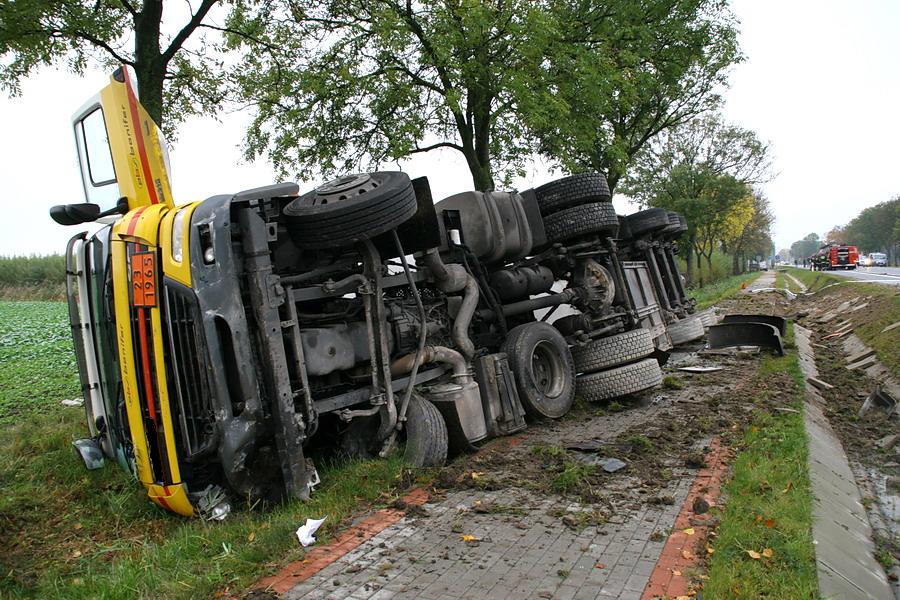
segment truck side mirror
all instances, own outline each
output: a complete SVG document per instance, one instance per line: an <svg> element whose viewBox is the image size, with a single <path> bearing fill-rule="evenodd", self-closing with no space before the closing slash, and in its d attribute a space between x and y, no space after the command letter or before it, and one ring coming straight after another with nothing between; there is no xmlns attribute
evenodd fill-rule
<svg viewBox="0 0 900 600"><path fill-rule="evenodd" d="M89 203L82 203L78 204L58 205L51 207L50 215L53 220L59 224L64 225L76 225L97 220L100 215L100 208L97 204Z"/></svg>

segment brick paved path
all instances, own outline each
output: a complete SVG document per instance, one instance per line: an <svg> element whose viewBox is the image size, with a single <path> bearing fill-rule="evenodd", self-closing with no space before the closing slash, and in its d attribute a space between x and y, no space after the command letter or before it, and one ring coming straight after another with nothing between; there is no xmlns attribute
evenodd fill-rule
<svg viewBox="0 0 900 600"><path fill-rule="evenodd" d="M522 489L486 493L469 491L454 492L441 502L424 506L425 516L404 518L285 594L288 599L313 598L345 599L421 598L429 600L458 599L546 598L563 599L601 598L640 599L693 479L689 477L676 478L665 492L676 500L672 505L647 505L630 514L615 516L602 526L578 527L578 513L594 509L553 496L540 496ZM496 504L492 512L479 514L470 509L478 502ZM464 541L462 536L474 536L476 541Z"/></svg>

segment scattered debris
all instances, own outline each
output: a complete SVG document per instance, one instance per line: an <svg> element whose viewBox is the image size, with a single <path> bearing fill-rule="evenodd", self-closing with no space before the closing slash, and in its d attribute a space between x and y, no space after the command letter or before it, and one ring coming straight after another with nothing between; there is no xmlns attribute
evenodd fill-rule
<svg viewBox="0 0 900 600"><path fill-rule="evenodd" d="M781 288L768 287L766 288L761 288L749 290L749 294L769 293L773 292L783 294L788 300L792 301L796 299L797 295L785 289Z"/></svg>
<svg viewBox="0 0 900 600"><path fill-rule="evenodd" d="M872 393L867 397L859 411L858 416L861 417L872 408L878 406L884 408L889 416L892 414L896 406L896 401L888 394L881 389L881 386L876 386Z"/></svg>
<svg viewBox="0 0 900 600"><path fill-rule="evenodd" d="M871 357L875 355L875 351L869 348L862 351L850 356L846 358L846 362L851 364L865 359Z"/></svg>
<svg viewBox="0 0 900 600"><path fill-rule="evenodd" d="M83 398L77 398L75 399L65 399L60 402L61 405L69 407L79 407L83 406L84 402Z"/></svg>
<svg viewBox="0 0 900 600"><path fill-rule="evenodd" d="M765 314L729 314L724 317L723 323L764 323L775 326L781 336L786 336L787 320L783 317Z"/></svg>
<svg viewBox="0 0 900 600"><path fill-rule="evenodd" d="M697 496L694 500L692 508L694 514L698 515L707 513L710 508L710 504L706 500L699 496Z"/></svg>
<svg viewBox="0 0 900 600"><path fill-rule="evenodd" d="M692 366L690 367L681 367L677 370L689 373L705 373L721 371L725 367L717 366Z"/></svg>
<svg viewBox="0 0 900 600"><path fill-rule="evenodd" d="M834 386L817 378L813 377L807 377L807 382L813 386L820 390L829 390L834 389Z"/></svg>
<svg viewBox="0 0 900 600"><path fill-rule="evenodd" d="M575 452L572 457L586 465L598 466L608 473L613 473L627 466L627 463L617 458L601 457L595 454L580 452Z"/></svg>
<svg viewBox="0 0 900 600"><path fill-rule="evenodd" d="M739 357L750 357L760 353L760 346L743 345L724 348L705 348L699 351L698 354L703 355L715 355Z"/></svg>
<svg viewBox="0 0 900 600"><path fill-rule="evenodd" d="M311 519L307 518L306 523L299 528L296 532L297 537L302 546L306 547L311 545L316 542L315 533L326 519L327 516L320 519Z"/></svg>
<svg viewBox="0 0 900 600"><path fill-rule="evenodd" d="M105 463L104 455L102 450L96 440L91 438L85 438L72 441L76 451L88 470L95 470L103 467Z"/></svg>
<svg viewBox="0 0 900 600"><path fill-rule="evenodd" d="M231 506L224 491L220 486L208 485L204 490L199 493L195 504L200 511L200 515L204 520L222 521L230 514Z"/></svg>
<svg viewBox="0 0 900 600"><path fill-rule="evenodd" d="M883 329L882 329L881 333L885 333L891 331L900 327L900 321L899 321L887 326Z"/></svg>
<svg viewBox="0 0 900 600"><path fill-rule="evenodd" d="M861 310L869 306L869 305L868 301L864 303L856 306L851 309L851 312L853 312Z"/></svg>
<svg viewBox="0 0 900 600"><path fill-rule="evenodd" d="M802 412L800 411L792 408L786 407L775 407L775 409L774 410L782 412L786 412L799 414Z"/></svg>
<svg viewBox="0 0 900 600"><path fill-rule="evenodd" d="M872 366L877 362L877 358L874 356L869 356L846 366L847 370L865 369Z"/></svg>
<svg viewBox="0 0 900 600"><path fill-rule="evenodd" d="M900 440L900 435L896 434L892 434L884 437L876 441L875 444L879 448L887 450L891 449L897 442L899 438Z"/></svg>

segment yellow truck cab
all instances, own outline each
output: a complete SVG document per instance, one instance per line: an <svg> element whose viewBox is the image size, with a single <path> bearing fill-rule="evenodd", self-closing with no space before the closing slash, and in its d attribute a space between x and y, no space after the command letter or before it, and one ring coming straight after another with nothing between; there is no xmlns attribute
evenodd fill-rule
<svg viewBox="0 0 900 600"><path fill-rule="evenodd" d="M569 176L523 192L464 192L434 203L427 179L388 171L346 175L301 194L296 183L282 183L177 206L171 194L166 141L137 99L126 67L114 71L107 86L73 117L86 203L52 207L50 214L61 225L101 222L98 231L73 235L66 251L69 311L90 436L74 443L89 469L112 459L137 477L155 504L185 516L225 517L231 499L307 498L320 480L310 456L385 456L399 446L412 466L440 466L449 453L470 450L483 439L522 430L526 417L561 418L572 407L577 376L584 395L596 401L658 385L663 378L655 356L671 346L663 316L689 310L674 262L671 240L687 227L679 216L656 208L624 221L616 215L604 176L594 173Z"/></svg>

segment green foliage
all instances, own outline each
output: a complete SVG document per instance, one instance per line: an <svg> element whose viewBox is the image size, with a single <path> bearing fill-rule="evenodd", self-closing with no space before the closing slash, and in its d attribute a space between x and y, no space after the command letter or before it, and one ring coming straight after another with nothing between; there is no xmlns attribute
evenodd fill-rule
<svg viewBox="0 0 900 600"><path fill-rule="evenodd" d="M0 256L0 286L48 284L65 284L65 257L57 254L42 256L16 256L10 257Z"/></svg>
<svg viewBox="0 0 900 600"><path fill-rule="evenodd" d="M861 253L882 252L890 252L900 240L900 196L888 201L864 209L841 230L845 243L857 245Z"/></svg>
<svg viewBox="0 0 900 600"><path fill-rule="evenodd" d="M737 60L734 24L722 0L653 0L638 5L625 0L614 0L601 7L563 2L494 2L437 0L421 3L348 1L337 3L319 0L300 7L284 0L260 5L248 2L232 16L229 26L251 31L266 44L267 52L246 54L236 80L246 100L256 106L257 114L245 147L250 158L266 154L282 172L307 176L317 171L332 174L370 167L440 148L454 149L464 155L477 189L492 189L495 178L505 182L521 170L536 148L571 170L615 170L656 131L701 112L717 101L713 88L722 81L725 66Z"/></svg>
<svg viewBox="0 0 900 600"><path fill-rule="evenodd" d="M117 1L59 0L48 2L34 0L0 1L0 87L13 95L20 94L20 80L41 66L60 65L75 73L82 73L90 62L109 69L122 64L134 67L140 98L148 113L172 138L175 125L190 115L210 113L223 102L224 95L223 62L213 48L214 43L196 31L202 28L217 29L203 20L218 0L201 0L189 19L167 34L163 22L163 0L146 0L142 2ZM192 38L190 48L184 45Z"/></svg>
<svg viewBox="0 0 900 600"><path fill-rule="evenodd" d="M810 233L801 240L794 242L791 246L790 250L793 257L799 260L802 260L811 256L817 251L822 244L824 240L820 240L818 234L814 233Z"/></svg>
<svg viewBox="0 0 900 600"><path fill-rule="evenodd" d="M699 260L699 255L694 255L694 277L688 288L696 288L715 283L731 276L732 257L719 251L714 251L709 261L705 260ZM679 254L678 259L679 270L682 274L687 272L687 265L685 260Z"/></svg>
<svg viewBox="0 0 900 600"><path fill-rule="evenodd" d="M760 141L752 131L724 123L719 115L701 117L662 133L636 157L634 166L623 184L623 192L646 206L661 207L681 213L687 219L688 229L681 241L687 266L686 276L690 284L694 282L694 267L690 259L695 252L711 260L714 251L741 238L747 225L753 223L766 228L767 219L754 220L755 211L766 204L764 200L753 200L751 185L766 180L770 167L767 144ZM749 202L753 205L749 217L743 213Z"/></svg>
<svg viewBox="0 0 900 600"><path fill-rule="evenodd" d="M761 272L749 272L742 274L728 277L711 284L688 290L688 295L697 301L697 308L701 310L710 306L714 305L724 299L735 295L740 291L742 284L751 282L760 276Z"/></svg>
<svg viewBox="0 0 900 600"><path fill-rule="evenodd" d="M81 397L66 304L58 302L0 302L0 424L10 423L25 415L58 411L60 400Z"/></svg>
<svg viewBox="0 0 900 600"><path fill-rule="evenodd" d="M560 7L571 24L564 36L551 45L543 67L554 74L557 90L543 111L526 112L523 116L537 133L542 152L571 172L591 170L604 172L613 189L626 172L633 157L656 135L716 108L720 103L719 91L725 83L728 67L742 60L738 47L736 22L725 1L717 0L651 0L639 3L625 1L604 3L602 9L592 4L574 3Z"/></svg>
<svg viewBox="0 0 900 600"><path fill-rule="evenodd" d="M267 53L247 53L236 77L244 98L256 105L257 115L248 133L246 151L251 158L265 153L280 171L306 177L319 171L328 175L366 168L439 148L454 149L465 157L477 189L493 189L495 172L502 180L521 171L531 148L522 113L550 101L551 77L539 69L551 36L560 35L561 25L546 5L523 0L509 2L443 1L413 3L354 0L338 3L319 0L299 8L289 1L260 5L248 3L230 19L230 27L249 29L267 44ZM246 39L232 38L233 45L245 44Z"/></svg>

